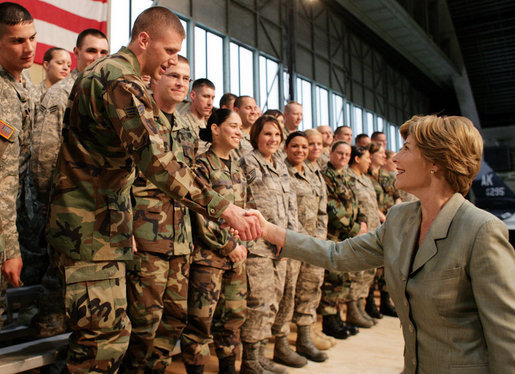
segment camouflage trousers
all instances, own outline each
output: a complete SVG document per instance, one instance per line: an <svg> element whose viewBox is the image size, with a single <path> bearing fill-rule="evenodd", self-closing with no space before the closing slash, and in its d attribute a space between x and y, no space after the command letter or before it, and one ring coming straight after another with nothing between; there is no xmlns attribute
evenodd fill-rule
<svg viewBox="0 0 515 374"><path fill-rule="evenodd" d="M348 299L350 287L350 282L345 279L343 272L337 272L325 270L324 275L324 279L321 292L322 294L318 312L322 315L336 315L341 310L342 306Z"/></svg>
<svg viewBox="0 0 515 374"><path fill-rule="evenodd" d="M325 269L303 262L301 265L297 281L295 296L295 304L293 318L293 322L300 326L311 325L316 322L316 312L320 302L322 293L321 287L323 286Z"/></svg>
<svg viewBox="0 0 515 374"><path fill-rule="evenodd" d="M374 281L371 287L376 288L376 284L379 291L384 292L388 292L388 291L384 275L384 267L381 267L376 269L376 273L374 279Z"/></svg>
<svg viewBox="0 0 515 374"><path fill-rule="evenodd" d="M248 285L247 308L247 319L241 329L241 340L246 343L254 343L263 340L272 334L271 329L279 309L279 305L284 291L287 261L257 256L250 253L246 261Z"/></svg>
<svg viewBox="0 0 515 374"><path fill-rule="evenodd" d="M3 320L2 316L5 311L7 307L6 296L7 282L4 275L3 275L1 271L0 272L0 331L2 330L3 324ZM2 265L3 261L4 253L0 251L0 266Z"/></svg>
<svg viewBox="0 0 515 374"><path fill-rule="evenodd" d="M295 303L296 287L301 265L300 261L291 259L287 259L286 274L285 278L283 295L279 304L279 308L272 326L272 334L275 336L284 336L289 334L290 330L290 326L293 316Z"/></svg>
<svg viewBox="0 0 515 374"><path fill-rule="evenodd" d="M150 371L154 373L164 372L171 363L172 352L186 325L187 316L188 281L190 266L190 255L167 256L150 252L139 251L135 253L134 260L129 264L127 289L129 305L128 312L132 325L132 331L129 348L124 363L124 372L141 372Z"/></svg>
<svg viewBox="0 0 515 374"><path fill-rule="evenodd" d="M126 270L125 262L116 261L102 262L92 262L74 261L61 255L59 267L65 280L65 300L66 316L72 332L70 336L66 362L65 372L74 373L116 373L128 346L131 327L129 319L126 313L127 306L125 274Z"/></svg>
<svg viewBox="0 0 515 374"><path fill-rule="evenodd" d="M349 282L349 288L350 286L348 298L352 301L357 300L361 298L366 298L368 295L370 287L374 281L376 269L370 269L362 271L356 272L352 272L344 273L344 277L347 282Z"/></svg>
<svg viewBox="0 0 515 374"><path fill-rule="evenodd" d="M216 355L220 359L232 356L238 356L241 350L240 329L246 317L247 279L245 262L235 268L228 270L192 263L190 274L190 281L188 299L188 322L181 339L181 351L184 362L193 365L204 365L208 362L210 355L208 344L212 341L211 333L214 341Z"/></svg>

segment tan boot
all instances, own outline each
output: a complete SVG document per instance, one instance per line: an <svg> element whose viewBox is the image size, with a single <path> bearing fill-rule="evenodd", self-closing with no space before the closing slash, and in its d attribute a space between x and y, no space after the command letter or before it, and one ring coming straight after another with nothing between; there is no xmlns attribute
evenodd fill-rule
<svg viewBox="0 0 515 374"><path fill-rule="evenodd" d="M315 334L319 336L321 338L325 340L328 340L331 344L331 346L335 346L337 343L337 339L334 338L334 337L326 335L322 330L317 327L319 326L314 325L312 326L316 326L315 330Z"/></svg>
<svg viewBox="0 0 515 374"><path fill-rule="evenodd" d="M375 325L374 323L364 317L359 309L357 301L351 301L347 303L347 315L346 322L352 325L364 328L369 328Z"/></svg>
<svg viewBox="0 0 515 374"><path fill-rule="evenodd" d="M321 336L319 334L316 328L315 324L314 323L311 327L311 338L313 343L318 349L323 350L327 350L333 346L329 340L330 339L325 339Z"/></svg>

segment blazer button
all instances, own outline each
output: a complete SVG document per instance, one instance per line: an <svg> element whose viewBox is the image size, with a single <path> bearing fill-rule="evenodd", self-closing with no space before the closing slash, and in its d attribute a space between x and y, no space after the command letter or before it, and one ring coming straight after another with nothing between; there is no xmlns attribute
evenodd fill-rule
<svg viewBox="0 0 515 374"><path fill-rule="evenodd" d="M413 365L416 365L417 362L415 358L413 358L412 361Z"/></svg>
<svg viewBox="0 0 515 374"><path fill-rule="evenodd" d="M210 212L211 214L215 214L215 209L214 208L210 208Z"/></svg>
<svg viewBox="0 0 515 374"><path fill-rule="evenodd" d="M410 333L413 333L414 331L413 327L410 323L409 328Z"/></svg>
<svg viewBox="0 0 515 374"><path fill-rule="evenodd" d="M404 305L407 306L408 306L408 304L407 300L404 300Z"/></svg>

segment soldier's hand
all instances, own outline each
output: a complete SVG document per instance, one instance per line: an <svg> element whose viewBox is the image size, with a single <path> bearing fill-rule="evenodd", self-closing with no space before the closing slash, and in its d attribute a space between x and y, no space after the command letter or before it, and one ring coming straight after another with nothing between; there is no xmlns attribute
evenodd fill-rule
<svg viewBox="0 0 515 374"><path fill-rule="evenodd" d="M2 265L2 272L5 277L10 284L15 287L20 287L20 276L23 264L21 257L16 257L11 259L5 260Z"/></svg>
<svg viewBox="0 0 515 374"><path fill-rule="evenodd" d="M132 245L133 251L134 253L138 252L137 246L136 243L135 238L136 237L132 236Z"/></svg>
<svg viewBox="0 0 515 374"><path fill-rule="evenodd" d="M246 241L250 240L254 240L258 238L262 235L262 228L258 217L254 215L247 215L245 210L231 203L224 211L222 214L222 217L226 222L229 226L237 230L242 240Z"/></svg>
<svg viewBox="0 0 515 374"><path fill-rule="evenodd" d="M357 235L357 236L367 233L368 229L368 227L366 223L365 222L361 222L360 225L360 230Z"/></svg>
<svg viewBox="0 0 515 374"><path fill-rule="evenodd" d="M240 244L232 251L228 254L229 259L234 263L245 260L247 257L247 248Z"/></svg>

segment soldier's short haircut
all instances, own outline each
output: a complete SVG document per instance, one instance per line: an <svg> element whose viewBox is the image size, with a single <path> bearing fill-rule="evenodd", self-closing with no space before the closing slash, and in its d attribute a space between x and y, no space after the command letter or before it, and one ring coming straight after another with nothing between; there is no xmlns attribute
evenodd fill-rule
<svg viewBox="0 0 515 374"><path fill-rule="evenodd" d="M147 32L152 37L160 36L164 31L170 28L184 39L186 35L183 27L178 17L171 11L165 7L155 6L156 7L151 7L142 12L136 19L131 34L131 42L135 40L141 32Z"/></svg>
<svg viewBox="0 0 515 374"><path fill-rule="evenodd" d="M350 126L342 125L344 126L340 126L335 129L334 134L335 135L339 135L345 127L346 128L351 128Z"/></svg>
<svg viewBox="0 0 515 374"><path fill-rule="evenodd" d="M381 131L376 131L372 133L371 137L370 137L372 141L376 140L377 136L380 135L384 135L385 133Z"/></svg>
<svg viewBox="0 0 515 374"><path fill-rule="evenodd" d="M11 26L17 25L23 23L29 23L33 22L33 17L27 9L20 5L15 3L9 2L5 2L0 4L0 25ZM4 28L0 27L0 36L2 36Z"/></svg>
<svg viewBox="0 0 515 374"><path fill-rule="evenodd" d="M107 41L107 36L101 31L97 29L93 28L89 28L80 32L77 38L76 43L76 47L80 49L83 43L84 43L84 39L89 35L102 39L106 39Z"/></svg>
<svg viewBox="0 0 515 374"><path fill-rule="evenodd" d="M219 105L221 107L225 105L227 106L229 105L231 101L235 101L237 98L237 96L233 94L228 92L229 93L224 93L220 100Z"/></svg>
<svg viewBox="0 0 515 374"><path fill-rule="evenodd" d="M190 64L189 60L185 57L181 55L178 55L178 62L185 63L189 65Z"/></svg>
<svg viewBox="0 0 515 374"><path fill-rule="evenodd" d="M43 60L45 62L49 62L52 60L54 53L54 52L61 51L66 51L65 49L58 47L51 47L44 53Z"/></svg>
<svg viewBox="0 0 515 374"><path fill-rule="evenodd" d="M296 137L302 137L308 140L308 137L304 131L297 130L289 134L285 141L285 146L287 147L292 140Z"/></svg>
<svg viewBox="0 0 515 374"><path fill-rule="evenodd" d="M243 104L245 99L248 98L253 99L253 97L247 95L243 95L238 97L237 97L234 103L234 107L237 108L241 108L241 107Z"/></svg>
<svg viewBox="0 0 515 374"><path fill-rule="evenodd" d="M341 144L348 146L352 148L350 144L343 140L339 140L335 142L331 145L331 152L334 152L338 146L343 145Z"/></svg>
<svg viewBox="0 0 515 374"><path fill-rule="evenodd" d="M301 106L302 108L302 104L299 103L295 101L292 100L290 101L285 105L284 110L285 113L289 112L290 108L295 105Z"/></svg>
<svg viewBox="0 0 515 374"><path fill-rule="evenodd" d="M206 78L199 78L201 79L197 79L193 82L191 90L196 92L201 88L205 86L214 90L215 90L215 86L213 82Z"/></svg>
<svg viewBox="0 0 515 374"><path fill-rule="evenodd" d="M355 139L355 143L359 143L363 138L368 138L369 136L367 134L363 133L358 135L357 135Z"/></svg>

